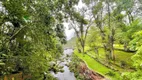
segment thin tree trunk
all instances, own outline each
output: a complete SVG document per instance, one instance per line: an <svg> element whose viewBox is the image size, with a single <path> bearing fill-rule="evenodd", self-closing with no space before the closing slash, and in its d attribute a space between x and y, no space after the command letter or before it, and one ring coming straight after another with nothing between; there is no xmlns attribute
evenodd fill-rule
<svg viewBox="0 0 142 80"><path fill-rule="evenodd" d="M109 44L108 42L109 46L110 50L109 48L110 52L110 57L113 61L114 59L114 50L113 46L114 42L114 32L115 32L113 27L111 27L110 21L111 23L110 16L111 18L110 11L110 6L109 2L107 2L108 6L108 15L109 19L108 24L110 32L111 31L108 38L109 38Z"/></svg>
<svg viewBox="0 0 142 80"><path fill-rule="evenodd" d="M126 41L124 44L124 50L126 51L130 50L128 48L128 43Z"/></svg>
<svg viewBox="0 0 142 80"><path fill-rule="evenodd" d="M100 21L99 18L99 13L96 19L97 20L99 21L96 23L101 35L102 43L106 56L106 59L108 59L108 57L107 54L108 56L107 50L107 46L105 40L106 40L105 36L106 36L103 29L102 24L103 26L103 17L102 19L103 15L102 17L103 10L103 7L102 7L100 15Z"/></svg>

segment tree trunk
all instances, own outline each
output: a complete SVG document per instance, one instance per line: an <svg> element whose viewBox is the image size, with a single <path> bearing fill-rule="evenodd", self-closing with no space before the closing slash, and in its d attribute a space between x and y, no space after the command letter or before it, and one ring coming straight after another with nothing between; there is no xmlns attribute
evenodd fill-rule
<svg viewBox="0 0 142 80"><path fill-rule="evenodd" d="M127 51L129 50L128 45L128 43L126 41L124 44L124 50Z"/></svg>
<svg viewBox="0 0 142 80"><path fill-rule="evenodd" d="M108 15L109 17L108 24L110 32L109 36L108 34L109 38L108 36L109 44L108 42L109 46L110 50L109 48L110 52L110 55L109 55L112 60L114 60L114 50L113 46L114 42L114 37L115 31L113 27L112 27L110 23L111 21L110 16L111 18L110 11L110 7L109 9L110 5L109 2L107 2L108 6Z"/></svg>
<svg viewBox="0 0 142 80"><path fill-rule="evenodd" d="M96 54L96 58L99 59L99 56L98 47L95 47L94 49Z"/></svg>
<svg viewBox="0 0 142 80"><path fill-rule="evenodd" d="M115 32L113 28L111 32L112 32L110 39L111 39L111 44L110 42L111 46L111 50L110 48L111 52L111 58L114 62L115 61L114 54L114 46L113 48L114 42L114 36Z"/></svg>

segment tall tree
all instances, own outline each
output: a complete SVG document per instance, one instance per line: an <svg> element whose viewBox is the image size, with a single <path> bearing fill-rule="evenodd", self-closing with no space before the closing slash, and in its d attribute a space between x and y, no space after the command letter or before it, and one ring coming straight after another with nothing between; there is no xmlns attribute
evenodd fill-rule
<svg viewBox="0 0 142 80"><path fill-rule="evenodd" d="M61 14L64 12L65 13L68 7L73 5L75 4L70 4L71 0L58 0L56 1L46 0L1 0L2 4L3 11L1 12L0 13L0 62L2 62L2 67L0 64L0 70L1 68L0 75L9 74L13 72L21 71L25 74L27 73L32 75L32 79L34 80L36 79L40 80L44 77L42 76L44 72L48 72L49 74L49 68L51 67L49 63L52 60L56 59L60 56L63 51L61 45L62 44L66 42L65 37L64 31L64 27L62 24L64 20L65 14Z"/></svg>
<svg viewBox="0 0 142 80"><path fill-rule="evenodd" d="M92 16L89 20L89 18L91 14L90 13L88 18L88 13L89 9L88 11L87 7L81 7L83 8L79 9L79 12L74 10L75 9L71 9L74 11L72 11L72 15L70 15L70 19L69 23L71 24L71 29L72 27L75 31L79 44L81 47L81 51L84 55L85 51L85 45L88 32L89 29L93 23L93 19Z"/></svg>

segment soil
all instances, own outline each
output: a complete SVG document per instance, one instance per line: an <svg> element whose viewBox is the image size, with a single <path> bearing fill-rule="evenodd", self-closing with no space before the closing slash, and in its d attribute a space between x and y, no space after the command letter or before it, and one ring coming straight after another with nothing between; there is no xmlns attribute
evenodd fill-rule
<svg viewBox="0 0 142 80"><path fill-rule="evenodd" d="M81 62L80 66L80 70L79 70L81 74L85 76L88 80L107 80L105 77L98 73L92 70L90 70L84 62Z"/></svg>

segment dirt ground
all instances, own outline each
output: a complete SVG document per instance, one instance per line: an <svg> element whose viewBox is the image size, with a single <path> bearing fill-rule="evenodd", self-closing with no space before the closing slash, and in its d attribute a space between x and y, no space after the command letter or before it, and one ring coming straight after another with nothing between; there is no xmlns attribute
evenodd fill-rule
<svg viewBox="0 0 142 80"><path fill-rule="evenodd" d="M94 71L89 69L85 63L81 62L80 67L80 73L84 75L88 80L108 80L106 79L105 78L105 77Z"/></svg>

